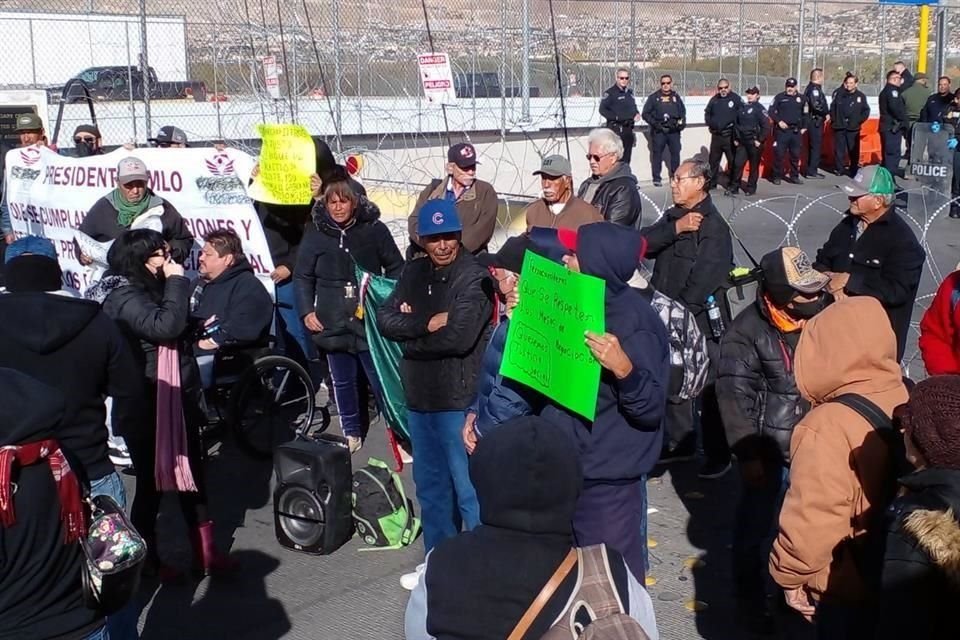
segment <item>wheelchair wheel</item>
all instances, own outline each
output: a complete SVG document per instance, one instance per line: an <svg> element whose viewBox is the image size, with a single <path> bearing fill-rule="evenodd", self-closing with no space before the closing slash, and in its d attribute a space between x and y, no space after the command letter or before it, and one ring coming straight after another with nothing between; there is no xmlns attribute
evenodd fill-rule
<svg viewBox="0 0 960 640"><path fill-rule="evenodd" d="M252 457L269 460L276 445L289 441L299 435L307 435L313 425L315 410L315 390L308 372L297 362L285 356L271 355L258 359L240 378L230 395L230 412L232 429L238 446Z"/></svg>

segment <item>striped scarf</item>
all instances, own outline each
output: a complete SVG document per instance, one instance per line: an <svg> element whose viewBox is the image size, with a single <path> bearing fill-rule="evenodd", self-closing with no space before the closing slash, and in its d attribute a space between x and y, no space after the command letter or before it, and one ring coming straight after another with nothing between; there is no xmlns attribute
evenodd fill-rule
<svg viewBox="0 0 960 640"><path fill-rule="evenodd" d="M46 460L49 466L57 488L61 511L61 519L64 529L66 545L79 540L85 527L85 517L79 482L77 478L63 454L57 441L51 439L31 443L0 447L0 525L9 528L15 524L16 518L14 509L12 476L14 465L25 467Z"/></svg>

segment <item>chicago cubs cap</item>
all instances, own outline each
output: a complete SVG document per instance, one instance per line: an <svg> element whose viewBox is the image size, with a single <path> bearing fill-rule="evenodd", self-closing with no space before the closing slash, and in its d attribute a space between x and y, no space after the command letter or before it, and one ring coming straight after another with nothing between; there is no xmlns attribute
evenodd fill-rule
<svg viewBox="0 0 960 640"><path fill-rule="evenodd" d="M28 235L18 239L7 247L4 258L5 263L8 263L14 259L23 255L39 255L57 261L57 254L54 245L49 239L33 235Z"/></svg>
<svg viewBox="0 0 960 640"><path fill-rule="evenodd" d="M880 165L870 165L860 169L855 177L837 186L849 197L860 197L868 194L875 195L894 195L896 187L894 179L890 172L884 167Z"/></svg>
<svg viewBox="0 0 960 640"><path fill-rule="evenodd" d="M417 233L420 238L462 231L462 225L457 214L455 204L451 201L444 199L434 199L426 202L419 211Z"/></svg>
<svg viewBox="0 0 960 640"><path fill-rule="evenodd" d="M16 120L15 129L17 132L28 131L35 131L42 130L44 127L42 119L36 113L24 113L17 116Z"/></svg>
<svg viewBox="0 0 960 640"><path fill-rule="evenodd" d="M448 162L452 162L462 169L468 168L480 164L477 158L477 154L475 148L472 144L464 143L459 143L450 147L448 151Z"/></svg>

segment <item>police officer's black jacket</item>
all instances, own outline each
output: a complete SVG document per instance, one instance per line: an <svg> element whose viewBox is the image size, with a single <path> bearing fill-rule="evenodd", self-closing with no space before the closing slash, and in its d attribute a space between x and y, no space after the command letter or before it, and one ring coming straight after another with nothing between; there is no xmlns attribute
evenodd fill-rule
<svg viewBox="0 0 960 640"><path fill-rule="evenodd" d="M732 237L728 225L708 194L702 201L689 208L676 205L666 210L658 222L640 230L648 243L646 257L655 259L651 283L656 290L673 299L681 301L697 319L698 325L706 335L711 335L705 307L707 297L715 292L725 279L733 263ZM692 210L704 215L699 231L676 234L676 222Z"/></svg>
<svg viewBox="0 0 960 640"><path fill-rule="evenodd" d="M769 134L770 124L766 109L758 102L751 103L747 102L741 105L736 115L735 131L736 139L742 142L765 141Z"/></svg>
<svg viewBox="0 0 960 640"><path fill-rule="evenodd" d="M632 89L627 88L622 90L617 84L605 90L599 106L599 114L609 122L630 126L634 125L634 118L638 111Z"/></svg>
<svg viewBox="0 0 960 640"><path fill-rule="evenodd" d="M852 92L842 89L835 94L831 110L831 127L835 130L858 131L870 115L870 108L866 96L858 88Z"/></svg>
<svg viewBox="0 0 960 640"><path fill-rule="evenodd" d="M925 252L919 243L913 230L895 211L892 205L889 210L866 228L858 240L856 236L859 218L848 213L835 227L823 247L818 251L814 268L818 270L850 274L845 289L846 294L871 296L879 300L888 314L898 342L898 360L903 357L914 304L925 258Z"/></svg>
<svg viewBox="0 0 960 640"><path fill-rule="evenodd" d="M458 257L449 265L438 269L427 256L407 262L394 291L378 310L377 321L383 336L400 343L403 351L401 374L408 408L423 412L464 410L474 401L483 354L490 336L493 307L493 282L488 271L461 246ZM427 328L431 316L442 312L449 313L446 326L431 334ZM403 302L412 308L412 313L404 313L399 310Z"/></svg>
<svg viewBox="0 0 960 640"><path fill-rule="evenodd" d="M656 132L668 133L682 131L686 125L686 112L685 105L681 97L673 90L666 94L661 91L656 91L647 98L642 113L642 118L650 127L651 131Z"/></svg>
<svg viewBox="0 0 960 640"><path fill-rule="evenodd" d="M785 90L775 96L770 106L769 113L770 117L773 121L775 128L781 120L791 128L798 131L805 126L804 108L806 104L805 97L799 94L790 96Z"/></svg>
<svg viewBox="0 0 960 640"><path fill-rule="evenodd" d="M803 94L809 105L809 112L808 116L811 120L811 124L820 125L829 113L829 103L824 93L822 86L811 82L806 87Z"/></svg>
<svg viewBox="0 0 960 640"><path fill-rule="evenodd" d="M947 93L945 96L938 93L934 93L928 97L926 103L921 112L920 121L925 122L944 122L945 113L949 110L953 97L953 93Z"/></svg>
<svg viewBox="0 0 960 640"><path fill-rule="evenodd" d="M906 128L908 121L908 117L906 111L906 105L899 87L891 84L887 84L879 95L880 125L881 131L897 132Z"/></svg>
<svg viewBox="0 0 960 640"><path fill-rule="evenodd" d="M730 92L726 97L716 94L709 100L705 110L705 121L711 133L716 134L722 133L728 135L733 132L739 107L744 102L737 94Z"/></svg>
<svg viewBox="0 0 960 640"><path fill-rule="evenodd" d="M754 305L743 311L732 323L722 339L717 381L718 399L728 442L740 460L760 459L773 466L789 460L790 441L794 426L810 407L802 398L797 387L793 369L794 354L801 332L782 333L771 321L761 290Z"/></svg>

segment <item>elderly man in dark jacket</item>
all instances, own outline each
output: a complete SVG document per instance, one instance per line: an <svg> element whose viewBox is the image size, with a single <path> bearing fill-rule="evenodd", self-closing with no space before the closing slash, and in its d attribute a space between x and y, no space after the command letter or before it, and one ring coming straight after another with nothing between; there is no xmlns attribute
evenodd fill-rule
<svg viewBox="0 0 960 640"><path fill-rule="evenodd" d="M903 359L913 310L926 255L910 225L897 214L894 204L895 184L893 176L882 165L864 167L854 178L839 186L849 199L849 208L845 216L832 231L827 241L818 253L813 267L831 276L830 292L838 299L848 296L871 296L880 301L888 315L897 338L897 360Z"/></svg>
<svg viewBox="0 0 960 640"><path fill-rule="evenodd" d="M599 128L591 131L588 138L588 158L591 174L580 186L576 196L598 208L605 220L626 226L639 227L642 217L642 202L637 187L637 178L632 174L629 165L621 161L624 154L623 142L617 134L606 128Z"/></svg>
<svg viewBox="0 0 960 640"><path fill-rule="evenodd" d="M465 411L473 401L482 357L489 337L492 314L493 285L488 272L461 244L461 225L453 202L441 199L427 201L418 213L418 234L428 257L415 259L407 264L394 291L378 312L378 325L384 337L402 343L401 374L409 412L408 422L416 458L414 470L417 498L421 505L425 551L429 552L442 540L458 535L461 522L468 531L479 524L479 506L469 476L461 432L464 425Z"/></svg>
<svg viewBox="0 0 960 640"><path fill-rule="evenodd" d="M605 334L587 333L586 344L602 367L595 420L591 423L553 404L546 405L541 415L574 441L581 454L585 486L579 498L573 524L578 547L604 543L621 553L633 574L642 580L646 569L646 476L655 466L660 451L669 377L669 345L665 327L643 294L629 286L646 244L639 232L604 222L582 226L577 232L576 255L564 259L568 267L605 281Z"/></svg>
<svg viewBox="0 0 960 640"><path fill-rule="evenodd" d="M681 164L671 182L675 206L667 210L659 221L641 231L648 243L648 256L656 260L651 281L653 287L665 295L682 303L694 316L707 341L711 363L711 378L715 372L720 336L713 335L707 315L706 301L724 281L733 264L732 241L729 226L714 205L707 191L710 180L709 166L704 158L694 158ZM729 468L729 452L723 433L713 385L707 384L702 399L703 444L707 460L701 472L701 478L710 479L722 476ZM662 460L666 462L692 459L695 451L695 400L670 402L668 408L667 433Z"/></svg>
<svg viewBox="0 0 960 640"><path fill-rule="evenodd" d="M766 606L767 560L776 530L780 504L786 489L787 466L792 429L810 406L801 398L793 373L794 354L803 324L828 304L831 298L825 290L830 278L813 269L806 254L797 247L783 247L761 258L762 281L755 304L741 312L722 339L716 386L720 409L728 441L737 458L742 482L733 538L733 569L739 617L744 624L772 627Z"/></svg>

